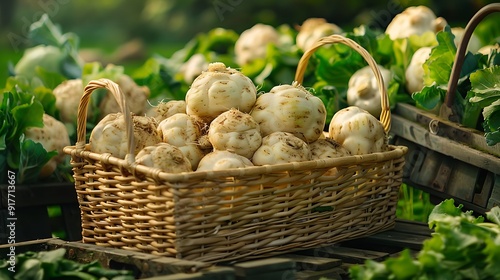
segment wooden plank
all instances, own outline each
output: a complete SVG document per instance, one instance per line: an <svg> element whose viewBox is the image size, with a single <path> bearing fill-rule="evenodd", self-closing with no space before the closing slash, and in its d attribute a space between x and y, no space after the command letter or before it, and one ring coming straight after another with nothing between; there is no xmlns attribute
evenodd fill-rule
<svg viewBox="0 0 500 280"><path fill-rule="evenodd" d="M176 273L174 274L157 276L145 278L140 279L147 280L232 280L236 279L233 269L226 267L214 267L201 272L187 273Z"/></svg>
<svg viewBox="0 0 500 280"><path fill-rule="evenodd" d="M419 184L432 186L437 189L444 190L444 187L437 185L433 185L434 182L438 174L442 174L441 166L442 162L442 156L438 153L427 148L425 152L420 153L416 167L411 174L411 180L418 182Z"/></svg>
<svg viewBox="0 0 500 280"><path fill-rule="evenodd" d="M475 191L476 186L476 182L479 175L479 168L468 164L463 162L453 162L452 173L446 185L446 193L450 195L450 197L456 197L464 200L470 202L472 202Z"/></svg>
<svg viewBox="0 0 500 280"><path fill-rule="evenodd" d="M417 235L409 233L398 232L394 231L385 231L387 232L382 232L371 235L364 238L357 242L363 242L363 244L372 244L385 245L393 247L402 248L408 248L418 250L422 249L422 243L431 236L423 235Z"/></svg>
<svg viewBox="0 0 500 280"><path fill-rule="evenodd" d="M266 274L272 272L277 272L282 274L295 273L296 267L295 262L287 258L275 257L273 258L269 258L236 263L237 264L232 265L235 271L237 278L243 278L247 277L256 279L257 277L261 279L260 275Z"/></svg>
<svg viewBox="0 0 500 280"><path fill-rule="evenodd" d="M430 237L432 232L433 232L429 227L427 223L420 222L407 220L397 219L394 228L391 230L395 232L408 233L423 236Z"/></svg>
<svg viewBox="0 0 500 280"><path fill-rule="evenodd" d="M206 263L176 259L149 254L123 250L119 249L102 247L90 244L85 244L77 242L69 242L53 238L48 239L27 241L13 244L0 245L0 254L6 255L11 246L15 246L16 254L29 251L37 252L53 250L59 248L66 248L66 259L83 263L87 263L96 260L104 267L112 269L124 269L132 271L137 278L148 280L158 279L221 280L234 280L235 276L234 269L229 267L215 266Z"/></svg>
<svg viewBox="0 0 500 280"><path fill-rule="evenodd" d="M490 209L496 206L500 206L500 200L495 198L490 198L488 201L488 203L487 208Z"/></svg>
<svg viewBox="0 0 500 280"><path fill-rule="evenodd" d="M464 144L430 133L427 129L399 116L392 114L392 120L391 133L417 143L422 146L439 152L443 154L471 164L495 173L500 169L500 158L493 155L482 152Z"/></svg>
<svg viewBox="0 0 500 280"><path fill-rule="evenodd" d="M330 269L335 268L340 266L342 262L340 259L331 258L327 258L316 256L310 256L298 254L285 254L279 256L285 258L286 258L291 260L295 262L297 272L298 271L306 270L311 271L321 271Z"/></svg>
<svg viewBox="0 0 500 280"><path fill-rule="evenodd" d="M85 263L96 260L105 267L114 269L121 268L128 268L136 272L141 278L180 273L193 273L198 272L208 268L213 267L213 265L206 263L159 256L150 254L137 252L114 248L110 248L77 242L68 242L60 240L51 240L47 242L49 249L64 248L67 250L66 259Z"/></svg>
<svg viewBox="0 0 500 280"><path fill-rule="evenodd" d="M491 208L496 206L500 206L500 176L499 174L495 174L494 180L494 184L491 195L488 201L488 209L492 209Z"/></svg>
<svg viewBox="0 0 500 280"><path fill-rule="evenodd" d="M368 250L352 248L348 248L336 245L338 246L330 246L314 249L315 253L323 257L336 258L340 259L344 262L357 263L361 263L368 259L379 261L384 259L390 254L383 252Z"/></svg>
<svg viewBox="0 0 500 280"><path fill-rule="evenodd" d="M348 274L348 273L345 269L341 267L336 267L338 268L327 269L329 270L317 271L298 271L296 274L296 279L299 280L319 280L323 279L334 280L343 280Z"/></svg>
<svg viewBox="0 0 500 280"><path fill-rule="evenodd" d="M487 207L488 200L492 192L495 181L494 180L494 176L495 175L490 172L485 172L485 171L481 169L480 172L481 174L478 175L478 182L477 182L479 189L474 195L473 199L473 203L481 207Z"/></svg>
<svg viewBox="0 0 500 280"><path fill-rule="evenodd" d="M475 129L465 127L459 124L441 118L429 112L417 108L408 104L397 104L393 113L409 120L427 127L432 126L432 130L439 136L454 140L484 152L500 157L500 145L488 146L485 140L484 133Z"/></svg>

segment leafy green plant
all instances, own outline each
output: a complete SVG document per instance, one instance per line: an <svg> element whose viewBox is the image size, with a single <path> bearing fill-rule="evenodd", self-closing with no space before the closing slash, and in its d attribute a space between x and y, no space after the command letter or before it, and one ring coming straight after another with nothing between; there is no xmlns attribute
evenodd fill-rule
<svg viewBox="0 0 500 280"><path fill-rule="evenodd" d="M411 256L409 250L405 250L397 257L391 257L381 262L369 260L362 265L356 265L350 268L350 276L354 279L372 280L379 279L499 279L500 271L500 220L500 208L496 206L486 213L487 221L481 216L477 217L470 211L462 211L462 205L455 206L454 199L448 199L435 206L429 217L429 227L435 231L430 238L424 241L423 246L415 258Z"/></svg>
<svg viewBox="0 0 500 280"><path fill-rule="evenodd" d="M78 50L79 38L73 33L62 33L51 21L47 14L43 14L39 20L31 24L28 35L30 47L26 49L23 55L13 68L14 72L13 74L17 76L22 76L29 79L38 78L45 80L55 75L61 76L65 78L75 78L81 75L82 62L78 54Z"/></svg>
<svg viewBox="0 0 500 280"><path fill-rule="evenodd" d="M492 51L488 56L478 53L474 54L469 52L465 55L457 86L453 107L456 114L456 121L468 127L484 131L487 144L492 146L500 142L499 130L500 126L500 97L498 85L500 81L499 75L500 57L497 51ZM429 58L424 64L424 79L425 87L419 92L415 92L412 96L418 107L431 111L437 111L444 101L457 49L453 41L454 37L449 27L437 34L438 46L434 47Z"/></svg>
<svg viewBox="0 0 500 280"><path fill-rule="evenodd" d="M500 65L496 65L491 67L479 70L471 74L470 78L471 82L471 90L469 93L470 98L469 101L474 106L482 109L482 114L484 119L483 126L486 140L488 145L493 145L500 142Z"/></svg>
<svg viewBox="0 0 500 280"><path fill-rule="evenodd" d="M123 270L116 270L104 268L97 260L89 263L84 264L69 260L64 257L66 253L66 249L60 248L49 251L33 252L20 253L16 257L16 264L14 273L10 270L11 266L10 262L6 260L0 261L0 279L34 279L38 280L53 279L96 280L130 280L135 279L131 271Z"/></svg>
<svg viewBox="0 0 500 280"><path fill-rule="evenodd" d="M35 180L44 164L48 162L57 152L47 152L41 144L25 139L24 132L28 127L43 127L43 118L44 108L40 100L33 95L17 88L12 91L0 94L2 101L0 105L0 114L3 120L0 124L0 168L2 171L0 177L0 182L6 182L7 170L14 170L18 172L17 179L18 184Z"/></svg>

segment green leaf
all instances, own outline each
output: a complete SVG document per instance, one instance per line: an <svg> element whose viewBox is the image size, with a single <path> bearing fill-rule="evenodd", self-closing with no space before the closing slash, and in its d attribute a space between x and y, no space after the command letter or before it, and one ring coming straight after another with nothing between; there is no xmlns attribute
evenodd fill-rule
<svg viewBox="0 0 500 280"><path fill-rule="evenodd" d="M436 85L430 86L424 86L421 91L412 94L412 98L415 102L417 107L422 108L429 111L433 110L437 108L441 105L443 101L447 91L443 88Z"/></svg>
<svg viewBox="0 0 500 280"><path fill-rule="evenodd" d="M410 255L409 250L403 250L398 258L389 258L386 262L387 268L396 279L412 279L414 276L419 274L420 268L417 262L413 260Z"/></svg>
<svg viewBox="0 0 500 280"><path fill-rule="evenodd" d="M500 132L498 129L497 131L487 132L485 133L485 137L487 145L492 146L496 145L496 144L500 143Z"/></svg>
<svg viewBox="0 0 500 280"><path fill-rule="evenodd" d="M444 30L437 33L436 37L438 45L432 48L431 54L430 56L423 65L424 73L424 85L429 86L433 84L443 85L447 85L450 75L456 52L456 46L454 42L454 37L449 26L447 26Z"/></svg>
<svg viewBox="0 0 500 280"><path fill-rule="evenodd" d="M498 224L500 219L498 207L494 208L487 214L493 222L484 222L483 216L475 217L471 211L462 211L462 205L456 206L453 199L448 199L435 206L429 218L429 227L435 229L430 238L425 240L421 249L418 253L416 259L412 259L408 253L404 251L398 258L390 257L381 262L368 261L362 266L355 266L350 269L351 279L467 279L497 279L500 274L500 228Z"/></svg>
<svg viewBox="0 0 500 280"><path fill-rule="evenodd" d="M23 183L36 182L39 176L41 170L46 163L53 157L57 155L57 151L53 151L47 152L41 143L37 143L30 139L24 139L24 137L21 137L21 147L19 163L17 177L19 183Z"/></svg>
<svg viewBox="0 0 500 280"><path fill-rule="evenodd" d="M385 263L380 263L369 259L365 261L364 265L360 265L356 264L349 268L349 275L351 279L356 280L381 280L390 279L389 277L390 273L386 267Z"/></svg>
<svg viewBox="0 0 500 280"><path fill-rule="evenodd" d="M38 253L38 257L44 262L49 262L49 263L53 262L57 262L63 259L65 255L66 251L66 249L64 248L59 248L49 251L42 251Z"/></svg>
<svg viewBox="0 0 500 280"><path fill-rule="evenodd" d="M485 271L490 275L500 275L500 266L497 264L500 264L500 235L497 235L496 237L486 240L486 244L487 244L484 250L484 252L487 256L485 260L487 264L485 268ZM498 219L498 215L496 218ZM499 214L494 214L497 215Z"/></svg>
<svg viewBox="0 0 500 280"><path fill-rule="evenodd" d="M26 260L20 265L19 270L14 277L14 279L24 280L25 279L38 280L42 280L44 276L44 272L41 267L42 264L40 260L31 258Z"/></svg>
<svg viewBox="0 0 500 280"><path fill-rule="evenodd" d="M500 207L498 206L494 206L496 207L492 207L487 213L486 211L486 216L488 220L494 223L499 226L500 226Z"/></svg>
<svg viewBox="0 0 500 280"><path fill-rule="evenodd" d="M500 143L500 66L493 66L472 73L470 77L471 82L471 86L469 102L478 108L479 111L482 107L483 120L483 128L485 133L486 143L491 146Z"/></svg>
<svg viewBox="0 0 500 280"><path fill-rule="evenodd" d="M500 66L495 66L480 70L470 75L471 86L471 90L475 95L468 100L472 103L474 103L478 106L485 107L492 104L495 101L500 99Z"/></svg>
<svg viewBox="0 0 500 280"><path fill-rule="evenodd" d="M32 43L36 45L40 44L49 45L60 47L64 43L63 36L59 28L54 25L47 14L43 14L38 21L34 22L30 25L29 34L29 38L32 42Z"/></svg>
<svg viewBox="0 0 500 280"><path fill-rule="evenodd" d="M87 63L83 66L82 75L82 81L84 85L88 84L92 80L96 80L102 78L106 78L116 82L120 76L124 74L124 67L117 65L109 64L104 67L98 62L91 62Z"/></svg>
<svg viewBox="0 0 500 280"><path fill-rule="evenodd" d="M36 65L35 70L37 76L42 82L44 87L48 89L53 89L63 82L65 80L67 80L67 77L71 77L80 76L80 71L76 74L68 75L64 75L60 73L56 72L51 72L44 68Z"/></svg>
<svg viewBox="0 0 500 280"><path fill-rule="evenodd" d="M70 279L79 280L98 280L100 279L94 276L89 273L84 272L80 271L61 271L60 274L59 278L54 278L57 279L63 280L67 279L70 280Z"/></svg>

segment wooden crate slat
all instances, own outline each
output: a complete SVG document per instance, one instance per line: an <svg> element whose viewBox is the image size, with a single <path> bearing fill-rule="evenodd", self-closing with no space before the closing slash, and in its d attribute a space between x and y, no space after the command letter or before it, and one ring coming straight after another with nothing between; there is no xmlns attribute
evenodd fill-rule
<svg viewBox="0 0 500 280"><path fill-rule="evenodd" d="M427 129L397 115L393 114L392 119L391 133L395 134L430 149L434 150L462 161L495 173L500 169L500 159L493 155L482 152L464 144L430 133Z"/></svg>
<svg viewBox="0 0 500 280"><path fill-rule="evenodd" d="M336 267L331 269L318 271L298 271L296 274L296 279L299 280L317 280L321 279L336 280L342 280L346 278L344 276L348 273L344 268L340 267Z"/></svg>
<svg viewBox="0 0 500 280"><path fill-rule="evenodd" d="M271 258L240 262L233 265L232 266L235 270L237 276L241 277L245 276L246 277L254 276L265 273L274 272L295 271L295 262L287 258L275 257L276 258Z"/></svg>
<svg viewBox="0 0 500 280"><path fill-rule="evenodd" d="M279 256L285 258L286 258L291 260L295 262L297 271L307 270L310 271L320 271L335 268L340 266L342 262L340 259L331 258L327 258L316 256L311 256L299 254L285 254Z"/></svg>
<svg viewBox="0 0 500 280"><path fill-rule="evenodd" d="M319 248L315 250L316 253L324 257L335 258L341 259L345 262L354 263L361 263L368 259L379 261L384 259L389 256L389 253L376 251L352 248L348 248L340 246L329 246L327 247Z"/></svg>
<svg viewBox="0 0 500 280"><path fill-rule="evenodd" d="M500 144L492 146L488 146L485 140L484 133L475 129L469 128L447 120L439 118L435 115L429 112L417 108L409 104L399 103L394 110L394 114L398 115L406 119L426 127L433 126L433 131L435 131L437 136L439 136L457 141L475 149L500 157Z"/></svg>

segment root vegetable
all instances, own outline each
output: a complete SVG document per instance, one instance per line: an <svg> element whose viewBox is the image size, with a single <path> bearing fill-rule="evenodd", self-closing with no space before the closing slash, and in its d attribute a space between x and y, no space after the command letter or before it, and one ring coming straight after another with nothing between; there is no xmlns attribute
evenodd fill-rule
<svg viewBox="0 0 500 280"><path fill-rule="evenodd" d="M215 150L226 150L243 156L247 158L252 158L253 154L261 146L262 138L258 123L248 114L234 108L221 114L211 122L209 129L208 136L210 142Z"/></svg>
<svg viewBox="0 0 500 280"><path fill-rule="evenodd" d="M481 54L488 55L495 50L497 51L495 52L500 52L500 44L496 43L498 44L490 45L486 45L481 47L477 52Z"/></svg>
<svg viewBox="0 0 500 280"><path fill-rule="evenodd" d="M280 37L278 31L272 26L259 23L248 29L242 32L235 44L235 50L236 62L241 66L245 65L251 62L256 59L261 58L265 58L267 51L267 46L270 44L276 45L279 44Z"/></svg>
<svg viewBox="0 0 500 280"><path fill-rule="evenodd" d="M14 71L15 75L26 77L26 78L31 79L38 76L37 69L39 67L48 72L53 73L70 74L64 72L65 63L68 67L71 62L70 58L73 58L69 52L63 48L50 45L44 45L40 44L30 48L26 49L23 55L14 67ZM76 61L73 62L77 67L81 67L84 63L75 55ZM64 75L67 76L76 77L73 75Z"/></svg>
<svg viewBox="0 0 500 280"><path fill-rule="evenodd" d="M259 125L263 137L275 132L289 132L309 143L318 139L323 132L324 127L326 120L326 109L324 104L321 99L311 94L299 84L295 83L292 85L281 85L273 87L270 92L262 94L256 100L255 105L250 114Z"/></svg>
<svg viewBox="0 0 500 280"><path fill-rule="evenodd" d="M320 139L309 144L309 148L311 152L311 159L314 160L319 159L338 158L346 156L350 156L351 154L348 150L339 143L331 138L327 137L326 138ZM331 176L335 175L338 171L338 167L333 167L324 173L325 176Z"/></svg>
<svg viewBox="0 0 500 280"><path fill-rule="evenodd" d="M297 47L304 51L310 48L317 40L321 38L329 35L338 34L342 33L342 29L335 24L327 22L325 18L310 18L306 19L300 27L296 37L296 43Z"/></svg>
<svg viewBox="0 0 500 280"><path fill-rule="evenodd" d="M432 32L436 33L444 28L447 23L445 19L441 17L436 17L435 13L429 8L425 6L412 6L407 8L402 12L396 15L388 25L385 32L392 39L407 38L413 35L421 35L427 32Z"/></svg>
<svg viewBox="0 0 500 280"><path fill-rule="evenodd" d="M150 94L149 88L145 86L141 86L137 85L131 77L125 74L123 74L115 81L120 87L129 105L131 112L137 115L143 115L145 112L145 108L147 108L147 100ZM101 119L109 114L119 112L119 107L114 97L110 94L106 94L105 96L99 105Z"/></svg>
<svg viewBox="0 0 500 280"><path fill-rule="evenodd" d="M53 89L53 93L56 98L56 106L59 111L60 115L60 120L66 123L76 123L77 117L78 107L80 102L80 98L82 97L84 88L83 83L81 79L70 79L64 81Z"/></svg>
<svg viewBox="0 0 500 280"><path fill-rule="evenodd" d="M236 70L226 66L224 63L216 62L209 65L208 70L199 75L193 82L185 97L186 105L186 113L190 115L195 116L208 124L220 114L232 108L237 108L241 111L246 113L251 110L257 97L257 90L251 79Z"/></svg>
<svg viewBox="0 0 500 280"><path fill-rule="evenodd" d="M192 56L181 66L180 71L182 73L184 81L188 84L191 84L197 76L198 76L204 71L208 68L208 64L209 64L206 60L203 54L197 53Z"/></svg>
<svg viewBox="0 0 500 280"><path fill-rule="evenodd" d="M57 151L57 155L51 158L42 168L39 177L44 178L50 176L56 169L58 164L63 163L65 156L63 148L70 145L70 139L64 123L47 114L43 114L43 127L30 127L25 130L25 137L41 144L47 152Z"/></svg>
<svg viewBox="0 0 500 280"><path fill-rule="evenodd" d="M424 70L423 65L430 56L432 49L431 47L422 47L415 51L405 72L406 84L406 88L408 93L412 93L421 91L424 86Z"/></svg>
<svg viewBox="0 0 500 280"><path fill-rule="evenodd" d="M95 126L91 133L89 141L91 151L98 153L109 153L113 156L120 158L124 158L128 154L127 139L125 121L122 113L113 113L106 116ZM151 118L143 116L132 115L135 148L134 149L134 153L136 154L142 149L147 146L152 146L162 141L157 132L155 123Z"/></svg>
<svg viewBox="0 0 500 280"><path fill-rule="evenodd" d="M196 171L222 170L236 168L243 168L253 166L253 163L249 159L245 157L232 152L228 151L217 150L209 153L203 157L203 158L200 162Z"/></svg>
<svg viewBox="0 0 500 280"><path fill-rule="evenodd" d="M213 151L205 156L200 162L197 171L211 171L250 167L254 165L252 163L248 158L228 151ZM246 193L259 190L259 186L245 186L223 187L216 185L215 186L202 189L206 194L207 199L211 200L210 204L214 204L213 199L221 197L221 200L220 206L226 208L232 208L242 203L236 200ZM219 195L222 193L227 194L223 196ZM204 198L199 199L203 200Z"/></svg>
<svg viewBox="0 0 500 280"><path fill-rule="evenodd" d="M284 163L297 162L311 160L311 152L306 142L290 133L286 132L275 132L265 136L262 140L262 144L255 152L252 158L253 165L270 165Z"/></svg>
<svg viewBox="0 0 500 280"><path fill-rule="evenodd" d="M347 100L348 105L352 106L356 106L367 111L376 117L379 117L382 109L381 106L381 96L377 80L370 66L365 66L354 73L351 77L348 83ZM389 83L392 78L392 72L389 70L379 65L378 67L383 79L385 88L387 89Z"/></svg>
<svg viewBox="0 0 500 280"><path fill-rule="evenodd" d="M499 44L496 44L492 45L486 45L482 47L478 50L478 53L485 55L489 55L494 49L496 52L500 52L500 46Z"/></svg>
<svg viewBox="0 0 500 280"><path fill-rule="evenodd" d="M164 172L173 173L188 172L192 171L191 165L190 161L186 158L180 149L174 146L167 143L158 143L152 146L148 146L139 151L136 157L136 163L144 165L149 167L161 169Z"/></svg>
<svg viewBox="0 0 500 280"><path fill-rule="evenodd" d="M168 143L177 147L182 151L185 157L189 159L193 171L197 168L199 162L205 154L199 146L198 147L197 141L202 134L200 126L196 119L184 113L177 113L165 119L158 124L157 129L158 134L162 141L163 142Z"/></svg>
<svg viewBox="0 0 500 280"><path fill-rule="evenodd" d="M348 150L339 143L331 138L327 137L326 138L317 140L309 144L309 148L311 152L311 157L313 160L316 159L335 158L347 156L351 155L350 151Z"/></svg>
<svg viewBox="0 0 500 280"><path fill-rule="evenodd" d="M358 155L386 151L388 148L387 137L382 124L380 121L368 112L356 106L351 106L338 111L332 118L329 128L329 137L335 140L348 150L354 155Z"/></svg>
<svg viewBox="0 0 500 280"><path fill-rule="evenodd" d="M470 37L468 43L467 50L473 53L477 53L482 46L481 40L480 40L478 36L473 33ZM465 29L462 27L452 27L451 30L452 34L455 36L454 41L455 45L458 47L462 39L465 32Z"/></svg>
<svg viewBox="0 0 500 280"><path fill-rule="evenodd" d="M155 106L151 107L146 113L146 115L155 119L158 124L165 119L175 114L180 113L186 113L186 102L183 100L170 100L166 102L162 101Z"/></svg>

